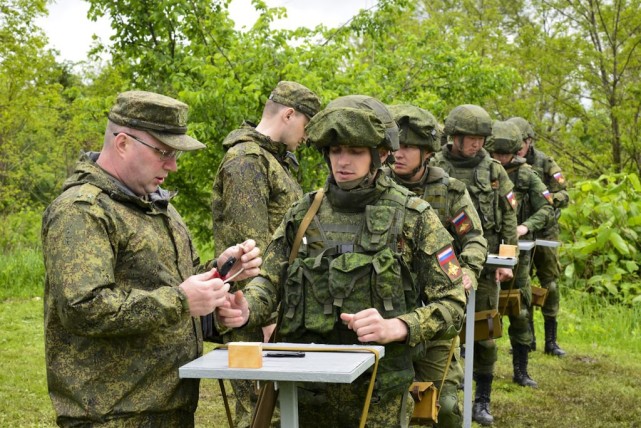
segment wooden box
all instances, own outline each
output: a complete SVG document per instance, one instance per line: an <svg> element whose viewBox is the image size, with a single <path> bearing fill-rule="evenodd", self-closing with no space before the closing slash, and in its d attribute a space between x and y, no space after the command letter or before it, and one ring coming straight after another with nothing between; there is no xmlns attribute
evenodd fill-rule
<svg viewBox="0 0 641 428"><path fill-rule="evenodd" d="M228 366L231 368L262 368L262 342L230 342L227 344L228 356Z"/></svg>

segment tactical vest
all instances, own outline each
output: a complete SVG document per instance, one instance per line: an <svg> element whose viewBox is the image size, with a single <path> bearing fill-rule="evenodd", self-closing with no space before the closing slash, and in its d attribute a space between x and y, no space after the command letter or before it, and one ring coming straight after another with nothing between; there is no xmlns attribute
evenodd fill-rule
<svg viewBox="0 0 641 428"><path fill-rule="evenodd" d="M499 171L500 165L487 159L483 159L475 168L461 167L457 167L452 164L448 164L448 172L451 176L460 180L466 184L468 192L481 219L483 227L484 236L488 242L488 248L492 251L498 250L502 221L502 214L499 203L501 195L499 193Z"/></svg>
<svg viewBox="0 0 641 428"><path fill-rule="evenodd" d="M513 192L517 202L517 223L521 224L527 220L532 215L531 204L529 198L529 193L530 189L529 187L530 179L527 166L521 164L521 165L505 168L508 175L514 186Z"/></svg>
<svg viewBox="0 0 641 428"><path fill-rule="evenodd" d="M340 318L340 313L356 313L367 308L375 308L386 319L410 312L417 307L419 296L418 290L409 267L402 257L404 244L402 232L409 199L409 191L405 194L392 187L381 195L375 205L367 205L362 213L341 213L334 210L326 197L314 219L308 228L296 259L288 267L283 289L282 312L279 333L284 341L350 344L359 343L356 334L345 326ZM381 363L381 374L377 379L377 385L381 388L411 381L413 373L409 348L404 344L392 343L386 345L386 358ZM421 212L430 206L421 200L420 206L410 207Z"/></svg>
<svg viewBox="0 0 641 428"><path fill-rule="evenodd" d="M449 211L448 190L450 181L447 175L444 174L439 177L433 179L428 176L428 180L424 187L422 198L429 203L436 212L442 224L449 229L450 221L451 217ZM435 169L434 167L430 168L430 172Z"/></svg>

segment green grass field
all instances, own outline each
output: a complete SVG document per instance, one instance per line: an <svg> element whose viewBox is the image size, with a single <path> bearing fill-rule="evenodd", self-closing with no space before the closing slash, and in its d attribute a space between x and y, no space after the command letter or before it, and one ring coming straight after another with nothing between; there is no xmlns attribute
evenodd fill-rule
<svg viewBox="0 0 641 428"><path fill-rule="evenodd" d="M564 291L559 329L559 342L568 353L566 358L561 359L544 355L540 350L531 354L529 373L541 386L536 390L520 387L512 383L512 370L508 337L499 338L499 359L492 399L492 408L497 427L542 427L559 428L612 427L641 428L641 326L641 307L613 306L580 293ZM47 392L44 362L42 281L43 271L40 254L28 251L23 255L0 256L0 385L0 427L55 427L55 417ZM201 398L196 417L198 427L225 427L227 423L217 381L204 379L201 384ZM538 310L535 314L538 344L540 348L543 340L543 321Z"/></svg>

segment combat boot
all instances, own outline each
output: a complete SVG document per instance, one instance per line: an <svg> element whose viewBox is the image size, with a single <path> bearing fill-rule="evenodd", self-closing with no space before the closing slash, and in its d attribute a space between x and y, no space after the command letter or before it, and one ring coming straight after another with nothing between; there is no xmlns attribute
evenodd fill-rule
<svg viewBox="0 0 641 428"><path fill-rule="evenodd" d="M493 375L489 374L478 374L476 377L476 393L472 411L472 420L484 426L489 426L493 424L494 419L490 412L490 400Z"/></svg>
<svg viewBox="0 0 641 428"><path fill-rule="evenodd" d="M560 348L556 341L557 339L557 321L555 317L544 316L545 342L545 347L544 351L546 355L547 354L562 357L566 355L566 352Z"/></svg>
<svg viewBox="0 0 641 428"><path fill-rule="evenodd" d="M513 369L514 371L513 382L521 386L537 388L538 384L528 375L528 367L529 349L528 345L516 344L513 344Z"/></svg>

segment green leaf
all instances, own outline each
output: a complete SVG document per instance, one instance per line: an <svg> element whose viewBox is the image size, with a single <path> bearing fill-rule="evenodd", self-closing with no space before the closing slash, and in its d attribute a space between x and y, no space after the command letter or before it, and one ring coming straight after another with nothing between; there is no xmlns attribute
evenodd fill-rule
<svg viewBox="0 0 641 428"><path fill-rule="evenodd" d="M618 232L614 231L612 231L609 235L609 240L612 245L622 254L625 255L629 255L630 253L627 243L625 241Z"/></svg>

